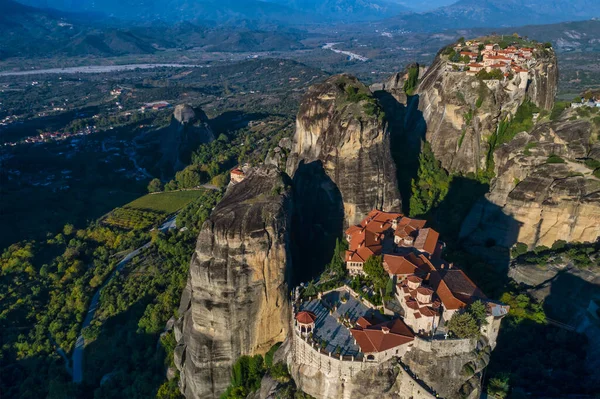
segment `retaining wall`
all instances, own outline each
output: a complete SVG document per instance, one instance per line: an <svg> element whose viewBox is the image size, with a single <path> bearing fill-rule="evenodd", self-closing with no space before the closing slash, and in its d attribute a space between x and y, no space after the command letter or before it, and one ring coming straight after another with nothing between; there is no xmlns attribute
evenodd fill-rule
<svg viewBox="0 0 600 399"><path fill-rule="evenodd" d="M438 339L428 340L415 336L413 343L413 347L427 352L435 352L437 356L441 357L452 356L471 352L477 348L477 340L473 339L448 339L436 340Z"/></svg>

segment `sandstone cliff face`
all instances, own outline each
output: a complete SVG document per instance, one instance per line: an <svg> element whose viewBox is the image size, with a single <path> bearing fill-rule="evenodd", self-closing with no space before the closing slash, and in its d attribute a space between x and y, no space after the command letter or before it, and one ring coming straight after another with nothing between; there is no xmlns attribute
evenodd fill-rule
<svg viewBox="0 0 600 399"><path fill-rule="evenodd" d="M231 366L240 355L264 354L272 345L286 338L290 310L287 303L287 277L290 267L289 250L289 227L291 211L291 195L285 179L275 167L263 167L252 171L244 181L231 187L203 226L191 261L189 278L181 300L180 312L184 315L176 322L175 333L178 342L175 352L175 363L181 374L180 388L187 398L218 398L229 383Z"/></svg>
<svg viewBox="0 0 600 399"><path fill-rule="evenodd" d="M304 171L305 165L318 164L340 193L343 201L343 213L346 226L357 223L373 208L388 210L399 210L401 204L396 182L395 166L390 154L389 134L385 120L377 102L372 96L369 89L352 76L346 75L333 76L325 82L311 87L303 100L297 117L296 130L293 140L292 150L287 163L287 172L297 180Z"/></svg>
<svg viewBox="0 0 600 399"><path fill-rule="evenodd" d="M434 352L429 352L415 348L407 353L402 360L418 378L422 380L441 397L450 399L469 398L480 398L481 388L481 374L489 362L492 349L481 341L474 351L463 353L458 353L447 356Z"/></svg>
<svg viewBox="0 0 600 399"><path fill-rule="evenodd" d="M510 142L499 147L494 155L497 176L492 182L489 194L476 205L464 222L461 234L467 241L470 247L476 247L486 251L499 247L509 248L516 242L523 242L532 247L540 245L551 246L556 240L577 241L595 241L600 234L600 179L593 176L592 171L580 162L585 159L598 159L599 149L597 128L587 119L573 119L575 112L566 112L560 121L543 123L536 126L530 134L523 132ZM558 155L565 163L548 163L550 155Z"/></svg>
<svg viewBox="0 0 600 399"><path fill-rule="evenodd" d="M423 118L426 125L426 140L430 143L437 158L448 171L467 173L485 169L488 148L487 140L497 130L499 122L509 115L514 115L520 105L528 99L544 110L552 108L557 88L558 73L555 55L549 51L547 55L536 49L536 58L529 67L529 81L516 76L511 80L503 82L495 80L483 81L474 76L470 76L463 72L452 71L443 56L439 55L423 76L416 93L418 104L418 117Z"/></svg>

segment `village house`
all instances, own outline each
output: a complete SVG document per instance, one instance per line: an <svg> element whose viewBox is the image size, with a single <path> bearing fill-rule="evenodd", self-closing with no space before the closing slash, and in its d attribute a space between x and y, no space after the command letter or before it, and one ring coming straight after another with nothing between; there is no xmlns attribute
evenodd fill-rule
<svg viewBox="0 0 600 399"><path fill-rule="evenodd" d="M482 70L484 69L484 65L479 63L471 63L466 66L470 69L468 69L467 74L472 75L474 75L478 73Z"/></svg>
<svg viewBox="0 0 600 399"><path fill-rule="evenodd" d="M240 168L236 167L230 171L230 182L233 184L237 184L241 182L245 179L246 175L245 174Z"/></svg>
<svg viewBox="0 0 600 399"><path fill-rule="evenodd" d="M478 57L478 53L474 52L466 51L461 51L460 54L461 57L469 57L471 62L476 62Z"/></svg>
<svg viewBox="0 0 600 399"><path fill-rule="evenodd" d="M530 67L534 49L525 47L521 48L517 45L511 45L503 49L497 43L488 43L484 45L477 40L473 40L454 46L454 50L460 54L461 62L451 62L446 67L448 71L460 71L464 72L469 76L475 76L483 70L489 73L495 70L501 71L505 78L518 78L519 86L526 87L529 76L528 68ZM468 61L464 58L467 57Z"/></svg>

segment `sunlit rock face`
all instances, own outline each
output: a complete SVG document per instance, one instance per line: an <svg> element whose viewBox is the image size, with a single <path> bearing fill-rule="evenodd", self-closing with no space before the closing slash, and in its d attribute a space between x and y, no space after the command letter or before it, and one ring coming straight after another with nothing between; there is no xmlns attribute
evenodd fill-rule
<svg viewBox="0 0 600 399"><path fill-rule="evenodd" d="M426 139L431 145L436 158L441 161L443 167L450 171L466 173L485 170L489 147L488 140L497 130L500 122L515 114L520 105L528 100L545 110L552 108L557 90L558 72L555 54L551 49L536 49L532 63L528 70L527 77L516 74L512 79L484 81L463 72L457 72L451 69L441 53L423 75L414 96L411 100L418 103L418 108L411 112L419 114L418 119L423 119L426 131ZM418 117L408 115L414 119Z"/></svg>
<svg viewBox="0 0 600 399"><path fill-rule="evenodd" d="M471 248L479 248L485 253L496 247L509 248L517 242L525 243L531 248L542 245L549 247L558 240L585 242L594 242L600 235L600 180L581 161L585 159L600 159L600 146L597 141L598 130L588 118L576 118L576 112L572 110L564 113L560 120L537 125L530 134L523 132L519 134L510 142L499 147L494 155L497 176L492 182L489 194L477 203L463 224L461 234ZM514 221L508 230L508 223L498 223L509 218Z"/></svg>
<svg viewBox="0 0 600 399"><path fill-rule="evenodd" d="M292 203L289 180L274 167L264 167L252 170L243 181L230 187L222 200L202 227L192 259L187 285L182 296L180 312L183 316L176 323L175 332L178 343L175 352L175 363L181 374L180 387L187 398L218 398L229 384L232 363L241 355L264 354L272 345L285 339L289 317L289 307L287 301L287 277L291 267L289 256L289 227Z"/></svg>
<svg viewBox="0 0 600 399"><path fill-rule="evenodd" d="M399 210L401 203L396 181L396 169L390 153L390 139L385 118L378 104L367 87L350 75L338 75L332 77L325 82L311 87L302 102L297 118L295 134L293 138L292 151L288 159L287 168L288 174L293 177L302 172L302 166L314 163L320 164L325 173L341 193L345 224L350 225L359 222L371 210L375 208L388 211Z"/></svg>

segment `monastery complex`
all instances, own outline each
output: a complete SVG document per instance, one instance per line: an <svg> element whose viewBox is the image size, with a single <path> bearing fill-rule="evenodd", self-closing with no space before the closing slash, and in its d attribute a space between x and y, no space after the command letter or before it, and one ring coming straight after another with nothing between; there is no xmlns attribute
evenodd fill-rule
<svg viewBox="0 0 600 399"><path fill-rule="evenodd" d="M454 53L458 59L456 62L449 62L449 68L457 69L464 72L468 75L474 76L483 71L490 73L495 70L500 71L505 78L519 77L521 81L527 82L529 75L529 70L535 61L534 56L534 48L530 47L523 47L516 45L512 45L502 49L499 44L493 43L485 43L479 40L471 40L457 45L453 47Z"/></svg>
<svg viewBox="0 0 600 399"><path fill-rule="evenodd" d="M341 287L318 294L318 298L301 299L297 288L293 311L294 347L297 361L320 369L324 363L347 377L358 370L395 358L399 359L414 348L430 351L435 348L436 353L456 353L473 350L478 342L495 347L501 320L508 312L508 306L489 300L461 269L446 261L441 257L444 246L437 231L426 226L426 221L406 217L401 214L373 210L358 224L347 229L345 234L349 247L345 254L345 264L350 277L364 275L363 266L372 256L381 256L384 270L393 281L396 306L393 310L385 302L383 309L371 304L346 284ZM480 339L459 339L450 335L445 325L455 313L464 311L475 301L483 302L487 310L486 322L480 327Z"/></svg>

